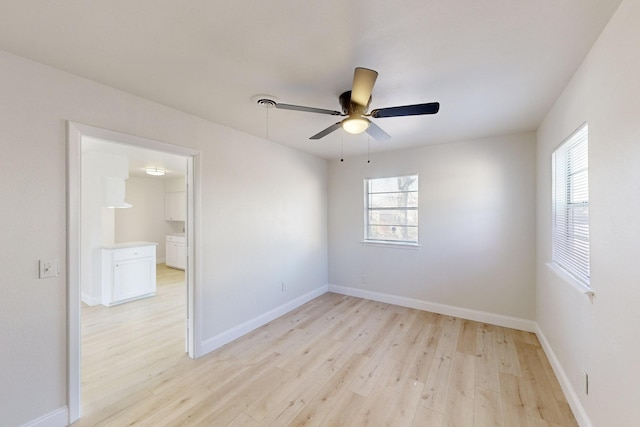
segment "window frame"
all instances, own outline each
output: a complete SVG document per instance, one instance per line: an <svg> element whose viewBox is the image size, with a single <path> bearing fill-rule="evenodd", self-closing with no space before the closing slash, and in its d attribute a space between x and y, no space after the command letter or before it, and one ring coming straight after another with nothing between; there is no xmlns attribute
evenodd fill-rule
<svg viewBox="0 0 640 427"><path fill-rule="evenodd" d="M381 245L388 245L398 247L419 247L419 173L411 173L409 174L388 176L384 177L379 177L365 178L363 182L364 194L364 207L363 211L364 217L364 239L361 243ZM374 210L381 210L381 208L370 208L370 198L372 194L383 194L386 192L371 192L371 185L372 181L379 180L395 179L415 176L416 182L416 189L414 190L388 192L391 193L415 193L416 199L416 207L400 206L387 207L388 210L415 211L415 225L410 226L416 228L416 240L404 240L382 239L371 237L371 232L370 213ZM397 226L403 226L401 223Z"/></svg>
<svg viewBox="0 0 640 427"><path fill-rule="evenodd" d="M589 215L589 199L588 124L584 122L552 152L552 219L551 228L552 264L569 275L587 290L591 290L590 281L590 238ZM578 164L575 168L572 163Z"/></svg>

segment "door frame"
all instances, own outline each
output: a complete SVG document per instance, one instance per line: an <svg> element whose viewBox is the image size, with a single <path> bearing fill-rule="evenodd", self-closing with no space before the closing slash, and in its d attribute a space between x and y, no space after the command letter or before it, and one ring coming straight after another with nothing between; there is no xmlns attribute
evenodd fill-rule
<svg viewBox="0 0 640 427"><path fill-rule="evenodd" d="M197 150L100 128L68 121L67 126L67 280L67 351L68 407L70 424L78 420L81 414L81 288L80 284L81 218L81 146L83 137L91 137L177 155L185 157L187 164L186 187L187 199L187 220L185 226L185 232L187 247L187 260L185 272L187 287L186 327L185 344L189 357L194 358L198 355L196 339L197 333L200 329L199 314L196 309L198 299L196 283L200 280L195 268L200 251L197 249L196 232L199 222L199 215L196 211L196 196L199 192L200 184L199 172L200 154Z"/></svg>

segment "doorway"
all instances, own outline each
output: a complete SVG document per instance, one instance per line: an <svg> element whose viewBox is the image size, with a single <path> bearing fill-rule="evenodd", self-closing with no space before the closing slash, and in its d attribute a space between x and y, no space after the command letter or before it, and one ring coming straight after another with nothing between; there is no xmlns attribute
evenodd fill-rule
<svg viewBox="0 0 640 427"><path fill-rule="evenodd" d="M185 172L184 182L186 213L183 230L174 230L184 232L185 250L183 297L186 301L184 308L184 326L185 348L191 358L195 357L195 328L194 324L195 276L194 272L195 256L194 236L195 232L195 190L194 169L198 155L196 151L183 147L171 145L156 141L80 124L68 122L68 174L67 179L68 225L68 328L69 358L68 374L69 384L68 395L70 424L81 416L81 360L82 332L81 300L87 299L83 287L83 243L83 219L82 164L83 160L82 152L83 146L93 141L103 141L133 150L143 151L148 150L183 159ZM165 246L165 241L157 242Z"/></svg>

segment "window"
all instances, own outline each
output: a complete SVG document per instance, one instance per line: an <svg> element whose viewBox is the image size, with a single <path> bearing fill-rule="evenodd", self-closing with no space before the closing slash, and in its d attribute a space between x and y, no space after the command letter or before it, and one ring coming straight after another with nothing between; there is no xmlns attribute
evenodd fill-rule
<svg viewBox="0 0 640 427"><path fill-rule="evenodd" d="M552 256L553 262L576 278L579 282L588 287L590 278L589 251L589 212L588 205L589 201L588 180L588 125L584 124L557 148L552 156L553 172L553 252Z"/></svg>
<svg viewBox="0 0 640 427"><path fill-rule="evenodd" d="M418 175L396 177L365 179L365 241L411 244L418 244Z"/></svg>

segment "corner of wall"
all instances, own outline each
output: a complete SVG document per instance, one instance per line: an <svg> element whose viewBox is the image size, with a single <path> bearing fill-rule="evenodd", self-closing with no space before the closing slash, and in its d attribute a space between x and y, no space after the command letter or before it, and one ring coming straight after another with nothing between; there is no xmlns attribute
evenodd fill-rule
<svg viewBox="0 0 640 427"><path fill-rule="evenodd" d="M404 297L349 287L333 285L329 285L328 291L335 293L401 306L464 319L530 332L535 332L535 323L530 320L459 307L411 298Z"/></svg>

